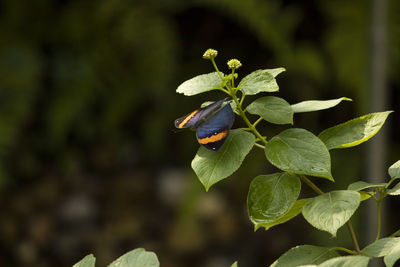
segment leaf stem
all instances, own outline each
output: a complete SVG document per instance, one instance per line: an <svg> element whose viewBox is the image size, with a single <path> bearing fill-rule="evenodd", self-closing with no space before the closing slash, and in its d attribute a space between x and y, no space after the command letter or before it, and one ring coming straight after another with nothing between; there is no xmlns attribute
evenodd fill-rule
<svg viewBox="0 0 400 267"><path fill-rule="evenodd" d="M214 60L214 58L211 58L211 61L220 78L222 81L223 78Z"/></svg>
<svg viewBox="0 0 400 267"><path fill-rule="evenodd" d="M377 241L380 237L381 227L381 206L383 198L381 196L377 201L377 234L376 239Z"/></svg>
<svg viewBox="0 0 400 267"><path fill-rule="evenodd" d="M302 180L312 189L317 193L321 195L325 193L309 179L304 175L300 174L302 175L299 175Z"/></svg>
<svg viewBox="0 0 400 267"><path fill-rule="evenodd" d="M234 76L235 70L233 67L232 71L231 76L232 74L232 79L231 80L232 84L232 88L236 88L234 86L234 81L235 77Z"/></svg>
<svg viewBox="0 0 400 267"><path fill-rule="evenodd" d="M357 238L355 234L354 230L350 221L349 219L346 223L347 226L351 236L355 249L359 255L360 253L361 255L361 251L358 243Z"/></svg>
<svg viewBox="0 0 400 267"><path fill-rule="evenodd" d="M254 145L264 150L265 148L266 147L260 144L256 143Z"/></svg>
<svg viewBox="0 0 400 267"><path fill-rule="evenodd" d="M263 119L261 116L257 121L253 123L253 127L256 127L257 124L263 120Z"/></svg>
<svg viewBox="0 0 400 267"><path fill-rule="evenodd" d="M260 139L260 141L264 143L265 144L267 144L266 138L262 136L255 127L249 120L246 115L241 106L241 104L238 100L235 94L236 93L232 93L230 94L234 101L237 107L239 114L245 122L250 130L256 135L256 137ZM231 92L233 91L235 90L231 90Z"/></svg>
<svg viewBox="0 0 400 267"><path fill-rule="evenodd" d="M333 250L340 250L345 252L349 254L356 255L358 255L358 253L356 252L343 247L332 247Z"/></svg>
<svg viewBox="0 0 400 267"><path fill-rule="evenodd" d="M358 241L351 223L349 219L346 223L346 227L347 226L354 245L355 249L358 254L361 254L361 251L359 246ZM325 193L309 179L304 175L299 175L302 180L311 188L316 192L321 195Z"/></svg>

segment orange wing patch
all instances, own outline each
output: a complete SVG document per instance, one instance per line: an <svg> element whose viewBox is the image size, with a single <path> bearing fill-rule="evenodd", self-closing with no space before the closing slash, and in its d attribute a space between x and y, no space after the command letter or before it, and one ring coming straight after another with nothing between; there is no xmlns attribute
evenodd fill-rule
<svg viewBox="0 0 400 267"><path fill-rule="evenodd" d="M198 110L196 110L194 111L187 116L178 126L178 128L183 128L186 123L192 118L194 118L192 117L200 111Z"/></svg>
<svg viewBox="0 0 400 267"><path fill-rule="evenodd" d="M215 135L212 135L212 136L199 139L198 140L199 144L206 144L219 141L228 136L228 130L225 130Z"/></svg>

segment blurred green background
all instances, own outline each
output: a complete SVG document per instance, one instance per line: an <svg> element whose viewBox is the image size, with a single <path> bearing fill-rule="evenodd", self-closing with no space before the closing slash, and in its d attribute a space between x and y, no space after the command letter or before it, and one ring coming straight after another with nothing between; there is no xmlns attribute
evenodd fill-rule
<svg viewBox="0 0 400 267"><path fill-rule="evenodd" d="M267 231L259 230L255 233L247 217L246 199L249 182L257 175L276 171L266 161L263 152L256 149L248 156L240 170L231 177L219 183L206 193L189 166L198 147L194 133L189 131L175 133L173 123L175 119L193 110L206 100L216 100L223 96L213 92L191 97L175 94L177 86L191 77L213 71L211 64L200 57L207 48L217 49L219 54L216 60L222 70L226 69L226 60L237 57L244 65L239 71L240 78L259 68L284 67L288 70L277 78L281 96L291 103L312 99L327 99L345 96L355 100L326 111L296 115L294 126L306 128L316 134L326 128L374 110L371 83L371 60L374 50L371 44L372 2L361 0L305 1L283 0L194 0L125 1L120 0L76 1L68 0L2 0L0 7L0 266L70 266L89 253L96 254L98 266L104 266L125 252L140 246L156 252L163 266L228 266L237 259L240 266L267 266L290 247L301 244L328 245L336 243L351 248L346 229L340 231L336 240L327 234L314 231L299 215L294 221ZM389 0L386 15L386 110L394 110L384 127L387 151L382 159L385 169L400 158L400 74L400 1ZM338 183L334 185L314 179L323 189L344 188L355 179L365 180L368 154L375 153L365 145L332 153L333 174ZM400 225L397 215L400 201L387 200L386 233L394 232ZM361 209L353 220L362 245L366 245L365 209ZM289 126L265 125L261 127L270 137ZM303 188L304 197L314 195L308 188ZM233 127L243 127L243 123L238 119ZM386 170L380 178L387 179Z"/></svg>

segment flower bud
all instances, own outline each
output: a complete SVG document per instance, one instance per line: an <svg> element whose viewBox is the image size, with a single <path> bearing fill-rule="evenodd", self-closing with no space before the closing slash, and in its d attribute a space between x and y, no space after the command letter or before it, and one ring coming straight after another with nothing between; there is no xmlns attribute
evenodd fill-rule
<svg viewBox="0 0 400 267"><path fill-rule="evenodd" d="M235 59L232 59L228 61L227 64L230 69L237 69L242 66L241 62L239 60Z"/></svg>
<svg viewBox="0 0 400 267"><path fill-rule="evenodd" d="M218 51L210 48L211 49L208 49L204 52L203 57L205 59L211 59L215 58L218 54Z"/></svg>

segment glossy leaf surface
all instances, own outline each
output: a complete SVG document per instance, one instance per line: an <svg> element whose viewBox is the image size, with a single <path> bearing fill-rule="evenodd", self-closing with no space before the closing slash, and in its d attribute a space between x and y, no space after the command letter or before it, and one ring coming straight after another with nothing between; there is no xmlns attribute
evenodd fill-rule
<svg viewBox="0 0 400 267"><path fill-rule="evenodd" d="M111 263L108 267L159 267L159 262L157 257L155 253L147 251L142 248L137 248L123 255L116 260Z"/></svg>
<svg viewBox="0 0 400 267"><path fill-rule="evenodd" d="M330 248L322 247L307 245L303 245L292 248L279 257L270 267L296 267L302 265L314 264L318 264L335 257L338 257L339 255L336 251Z"/></svg>
<svg viewBox="0 0 400 267"><path fill-rule="evenodd" d="M265 153L267 158L273 165L282 170L285 171L298 174L302 174L325 178L333 181L333 178L331 174L331 165L329 152L323 142L309 131L297 128L293 128L284 131L271 139L265 146Z"/></svg>
<svg viewBox="0 0 400 267"><path fill-rule="evenodd" d="M86 256L83 259L77 263L72 266L74 267L95 267L95 261L96 261L95 257L91 254Z"/></svg>
<svg viewBox="0 0 400 267"><path fill-rule="evenodd" d="M265 120L272 123L277 124L293 124L293 111L289 103L285 100L281 98L273 96L268 96L259 98L250 104L246 109L249 113L261 116Z"/></svg>
<svg viewBox="0 0 400 267"><path fill-rule="evenodd" d="M316 197L305 204L302 211L303 216L310 224L316 228L330 233L335 236L338 229L346 223L358 208L361 198L360 194L357 192L349 190L339 190L337 191L332 191Z"/></svg>
<svg viewBox="0 0 400 267"><path fill-rule="evenodd" d="M369 258L365 256L360 256L356 255L358 256L347 256L337 257L326 261L319 265L317 266L320 267L367 267L369 262L370 258Z"/></svg>
<svg viewBox="0 0 400 267"><path fill-rule="evenodd" d="M248 211L249 217L255 226L255 229L264 226L264 227L274 222L283 216L288 212L296 201L300 193L301 186L300 179L296 176L290 175L286 173L274 173L276 174L265 175L261 175L254 178L250 185L247 201Z"/></svg>
<svg viewBox="0 0 400 267"><path fill-rule="evenodd" d="M320 133L318 137L325 143L328 149L346 148L358 145L368 140L376 134L380 130L388 116L392 111L374 113L359 117L341 124L335 126L327 129Z"/></svg>
<svg viewBox="0 0 400 267"><path fill-rule="evenodd" d="M341 102L344 101L353 101L349 98L343 97L341 98L329 100L313 100L305 101L295 104L291 105L292 108L294 113L299 113L316 111L321 110L328 109L337 105Z"/></svg>
<svg viewBox="0 0 400 267"><path fill-rule="evenodd" d="M275 75L279 72L274 69L272 70L264 69L262 70L257 70L244 77L240 82L238 86L242 92L246 95L254 95L261 92L274 92L279 91L279 87L275 79Z"/></svg>
<svg viewBox="0 0 400 267"><path fill-rule="evenodd" d="M195 77L182 83L177 89L176 92L179 93L183 94L187 96L190 96L202 93L208 91L212 90L217 87L219 87L221 83L221 79L218 74L217 72L211 72L213 73L203 74ZM220 74L223 76L223 73Z"/></svg>
<svg viewBox="0 0 400 267"><path fill-rule="evenodd" d="M255 142L255 138L253 134L239 129L231 130L229 135L221 149L217 152L209 150L201 146L191 164L192 167L199 179L207 191L208 191L211 186L221 180L229 176L239 168L247 154L249 153Z"/></svg>

